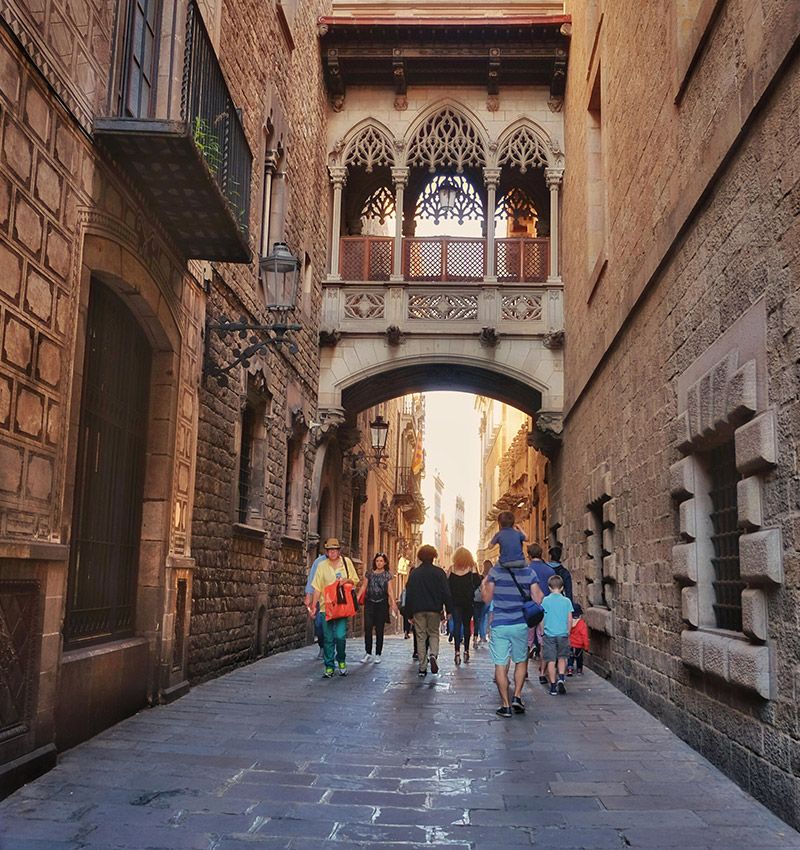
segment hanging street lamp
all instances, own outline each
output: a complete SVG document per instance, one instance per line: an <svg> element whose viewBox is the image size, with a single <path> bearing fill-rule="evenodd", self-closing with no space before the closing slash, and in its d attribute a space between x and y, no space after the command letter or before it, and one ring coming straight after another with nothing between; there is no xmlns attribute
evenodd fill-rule
<svg viewBox="0 0 800 850"><path fill-rule="evenodd" d="M275 320L268 324L253 324L243 315L237 320L232 320L222 314L218 323L206 322L204 374L216 378L221 385L227 385L227 373L240 365L248 368L253 357L264 352L270 345L280 350L285 343L292 354L298 351L296 343L286 336L288 332L301 330L301 325L287 322L287 313L296 306L301 264L299 259L292 254L285 242L277 242L268 256L260 258L259 267L265 307L268 313L275 314ZM208 341L211 331L223 337L235 333L242 340L247 340L247 345L237 351L231 363L220 365L212 363Z"/></svg>
<svg viewBox="0 0 800 850"><path fill-rule="evenodd" d="M383 462L386 456L386 446L389 427L389 423L385 421L382 415L378 415L370 424L371 445L376 463L379 465Z"/></svg>
<svg viewBox="0 0 800 850"><path fill-rule="evenodd" d="M439 185L438 189L439 205L442 213L446 216L454 210L461 192L459 187L450 177L446 177Z"/></svg>

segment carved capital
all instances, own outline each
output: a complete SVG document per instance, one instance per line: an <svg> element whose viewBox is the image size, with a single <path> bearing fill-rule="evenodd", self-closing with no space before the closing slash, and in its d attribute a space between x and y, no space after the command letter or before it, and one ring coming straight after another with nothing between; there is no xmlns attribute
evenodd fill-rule
<svg viewBox="0 0 800 850"><path fill-rule="evenodd" d="M328 168L331 182L336 186L343 187L347 180L347 168L344 166L329 166Z"/></svg>
<svg viewBox="0 0 800 850"><path fill-rule="evenodd" d="M499 182L501 175L501 169L497 168L484 168L483 171L484 182L487 187L493 186L496 188Z"/></svg>
<svg viewBox="0 0 800 850"><path fill-rule="evenodd" d="M400 167L391 169L392 180L395 187L400 186L404 187L408 184L409 169Z"/></svg>
<svg viewBox="0 0 800 850"><path fill-rule="evenodd" d="M548 189L551 189L560 187L563 181L564 168L545 168L545 178Z"/></svg>

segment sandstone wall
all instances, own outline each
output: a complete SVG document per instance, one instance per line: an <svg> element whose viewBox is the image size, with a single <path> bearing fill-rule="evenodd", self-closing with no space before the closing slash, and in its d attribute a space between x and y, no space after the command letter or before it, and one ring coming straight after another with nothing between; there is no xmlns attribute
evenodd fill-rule
<svg viewBox="0 0 800 850"><path fill-rule="evenodd" d="M597 589L592 537L602 532L608 612L597 611L592 634L594 666L657 715L759 799L795 826L800 822L798 787L800 670L798 666L800 561L798 557L798 337L800 230L797 153L800 129L800 60L790 52L800 25L796 3L732 1L719 5L719 17L695 20L706 41L688 72L693 39L676 15L678 4L593 3L601 27L579 16L578 3L566 4L575 17L565 115L567 165L563 203L567 412L564 444L553 485L559 532L577 580L576 597L584 604ZM694 540L680 503L687 495L675 482L676 462L705 445L699 437L687 443L680 432L688 382L699 377L710 351L754 358L751 415L774 417L777 451L757 476L758 527L780 543L758 568L773 571L774 581L749 580L747 592L760 600L761 637L723 635L697 621L691 602L695 576L675 562L681 545ZM599 154L603 160L605 221L599 250L592 249L592 178ZM599 78L602 135L592 130L592 89ZM704 661L688 650L697 640L707 648ZM761 659L750 672L738 653ZM705 436L730 427L721 417ZM751 569L740 537L741 570ZM712 663L711 644L720 649L720 666ZM750 509L739 497L740 525ZM600 505L602 531L589 509ZM761 345L750 331L764 325ZM752 628L751 612L745 611L745 632Z"/></svg>

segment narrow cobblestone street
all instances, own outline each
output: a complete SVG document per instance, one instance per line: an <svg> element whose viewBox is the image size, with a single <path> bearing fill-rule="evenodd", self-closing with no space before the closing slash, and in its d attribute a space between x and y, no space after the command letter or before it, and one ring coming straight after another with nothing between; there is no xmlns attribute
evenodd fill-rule
<svg viewBox="0 0 800 850"><path fill-rule="evenodd" d="M312 646L272 657L198 687L173 704L144 711L63 755L57 768L0 803L0 847L4 850L106 850L113 848L208 850L404 847L503 848L682 848L800 848L800 835L761 806L628 698L593 673L569 680L568 696L550 697L535 683L526 688L527 714L506 720L495 717L496 700L487 648L476 648L472 663L454 670L447 643L442 650L442 673L420 682L410 658L411 641L389 639L381 666L359 664L361 640L349 640L350 676L324 681Z"/></svg>

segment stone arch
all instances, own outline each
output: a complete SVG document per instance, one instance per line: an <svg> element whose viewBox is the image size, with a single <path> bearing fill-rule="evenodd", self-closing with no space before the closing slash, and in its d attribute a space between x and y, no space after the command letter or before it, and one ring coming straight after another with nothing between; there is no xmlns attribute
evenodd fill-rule
<svg viewBox="0 0 800 850"><path fill-rule="evenodd" d="M409 167L423 167L432 173L438 168L453 167L459 175L467 167L482 168L487 165L489 147L486 129L478 117L464 105L450 99L445 99L431 105L410 124L405 137L405 165Z"/></svg>
<svg viewBox="0 0 800 850"><path fill-rule="evenodd" d="M356 166L362 166L366 173L371 173L376 166L387 166L391 169L398 164L396 158L396 143L390 130L378 120L371 118L366 118L355 125L347 133L342 141L339 154L334 156L338 164L345 167Z"/></svg>
<svg viewBox="0 0 800 850"><path fill-rule="evenodd" d="M497 140L492 165L501 168L505 165L518 168L523 175L529 168L544 167L563 167L563 157L560 157L560 152L547 132L540 126L528 118L521 118L504 128Z"/></svg>
<svg viewBox="0 0 800 850"><path fill-rule="evenodd" d="M458 390L489 396L505 402L534 417L540 410L554 409L550 404L556 400L552 387L516 366L509 360L489 359L467 354L447 355L420 352L406 357L394 357L350 372L334 389L340 404L351 414L403 394L428 390Z"/></svg>

